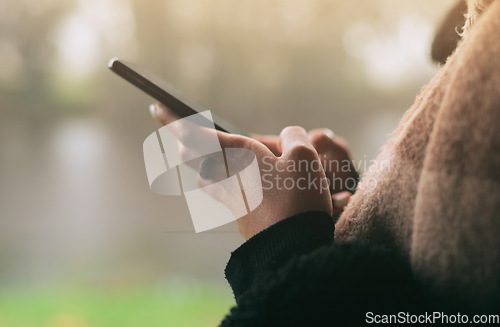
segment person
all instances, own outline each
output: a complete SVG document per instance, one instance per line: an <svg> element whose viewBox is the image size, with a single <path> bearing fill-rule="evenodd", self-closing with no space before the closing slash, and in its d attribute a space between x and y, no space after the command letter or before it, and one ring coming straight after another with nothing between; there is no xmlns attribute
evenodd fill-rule
<svg viewBox="0 0 500 327"><path fill-rule="evenodd" d="M500 96L500 19L500 1L469 1L469 21L476 20L454 52L430 83L425 87L380 154L377 163L391 157L391 167L372 167L363 177L352 198L345 193L345 183L333 184L331 176L342 174L342 180L359 177L353 169L340 171L324 162L352 162L346 142L325 129L308 132L297 126L287 127L277 136L254 135L250 137L217 132L222 148L249 148L257 157L260 166L264 158L275 167L270 174L297 181L312 177L319 181L319 187L281 189L275 188L266 189L260 207L238 220L238 227L246 242L233 252L224 272L234 292L236 305L220 326L298 326L363 325L369 323L451 323L455 320L472 323L472 314L499 313L500 239L500 198L500 137L498 131ZM153 114L164 125L179 119L163 105L155 105ZM321 164L324 169L285 169L300 160L307 161L309 167ZM338 221L332 217L342 212Z"/></svg>

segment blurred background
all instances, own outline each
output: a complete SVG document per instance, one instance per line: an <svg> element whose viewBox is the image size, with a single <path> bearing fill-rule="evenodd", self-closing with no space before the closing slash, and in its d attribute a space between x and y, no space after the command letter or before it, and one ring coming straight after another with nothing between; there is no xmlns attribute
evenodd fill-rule
<svg viewBox="0 0 500 327"><path fill-rule="evenodd" d="M349 141L356 161L369 164L419 90L437 70L429 55L434 30L453 1L410 0L142 0L0 0L0 326L215 326L235 303L222 272L231 252L243 242L233 223L202 234L195 234L183 197L156 196L149 190L142 157L142 141L159 126L149 115L147 106L154 101L107 70L108 59L115 56L142 64L215 112L245 130L261 133L278 133L286 125L299 124L307 128L328 127Z"/></svg>

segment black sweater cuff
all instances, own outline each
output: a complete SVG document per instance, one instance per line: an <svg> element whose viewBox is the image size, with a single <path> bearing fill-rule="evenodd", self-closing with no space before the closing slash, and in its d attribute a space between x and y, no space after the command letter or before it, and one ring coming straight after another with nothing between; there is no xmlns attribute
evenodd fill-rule
<svg viewBox="0 0 500 327"><path fill-rule="evenodd" d="M334 223L332 217L326 213L317 211L311 211L292 216L271 226L252 237L233 252L225 270L225 276L233 290L237 303L240 295L257 283L268 274L278 269L294 257L306 254L321 246L332 243L334 235Z"/></svg>

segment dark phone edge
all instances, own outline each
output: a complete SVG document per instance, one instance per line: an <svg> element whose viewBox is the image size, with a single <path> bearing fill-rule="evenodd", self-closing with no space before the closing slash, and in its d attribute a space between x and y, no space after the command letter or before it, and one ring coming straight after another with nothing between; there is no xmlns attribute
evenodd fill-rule
<svg viewBox="0 0 500 327"><path fill-rule="evenodd" d="M113 58L109 61L108 68L127 81L140 89L160 102L165 105L177 114L183 118L203 111L208 110L195 102L191 99L182 96L180 92L172 87L165 87L169 90L164 90L149 80L126 65L117 58ZM217 130L228 133L230 129L222 127L216 120L219 121L222 119L214 117L212 112L212 117L214 120L214 126ZM192 106L197 107L198 111L185 103L189 101ZM232 132L234 133L244 135L243 133L237 132ZM181 96L185 99L180 100Z"/></svg>

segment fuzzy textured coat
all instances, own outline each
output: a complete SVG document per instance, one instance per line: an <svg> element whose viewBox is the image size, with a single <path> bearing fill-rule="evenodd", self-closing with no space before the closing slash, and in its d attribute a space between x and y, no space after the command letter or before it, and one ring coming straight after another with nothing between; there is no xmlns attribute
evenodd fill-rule
<svg viewBox="0 0 500 327"><path fill-rule="evenodd" d="M365 240L394 248L410 260L414 273L438 294L454 295L471 304L479 305L486 303L500 291L500 0L471 2L463 39L446 63L423 89L413 105L405 114L374 163L363 177L354 196L336 225L335 241Z"/></svg>

